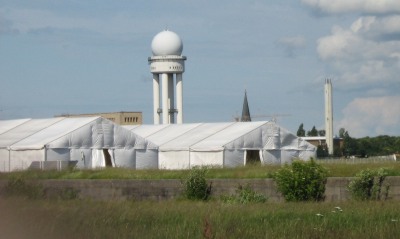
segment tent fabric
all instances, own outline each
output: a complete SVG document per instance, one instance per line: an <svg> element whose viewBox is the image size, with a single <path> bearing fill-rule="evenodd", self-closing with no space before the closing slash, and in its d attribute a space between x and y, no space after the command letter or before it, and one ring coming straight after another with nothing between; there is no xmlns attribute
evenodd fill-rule
<svg viewBox="0 0 400 239"><path fill-rule="evenodd" d="M235 167L245 165L248 160L258 160L263 164L279 164L290 163L295 159L307 160L316 155L316 147L301 139L273 122L264 121L254 122L237 122L147 125L131 126L127 127L121 126L101 117L28 119L5 121L0 121L0 171L22 170L28 168L31 163L37 161L77 161L77 168L93 168L110 166L117 167L127 167L137 169L187 169L197 166ZM247 155L251 155L252 159L247 159Z"/></svg>
<svg viewBox="0 0 400 239"><path fill-rule="evenodd" d="M46 128L58 122L63 119L57 118L53 118L51 119L34 119L26 121L23 123L1 134L0 135L0 148L5 148L10 147L27 138L30 137L36 133L41 131Z"/></svg>
<svg viewBox="0 0 400 239"><path fill-rule="evenodd" d="M12 128L16 127L21 124L26 123L24 122L28 121L32 119L18 119L16 120L5 120L1 122L0 127L0 134L2 134L7 131L12 129Z"/></svg>
<svg viewBox="0 0 400 239"><path fill-rule="evenodd" d="M106 166L106 153L111 162L111 166L131 167L135 167L135 152L136 148L155 147L153 143L149 142L145 139L133 133L129 130L106 119L99 117L90 117L68 118L58 117L60 118L15 120L9 121L0 121L0 167L0 171L26 170L33 161L68 161L72 160L77 161L77 168L93 168Z"/></svg>
<svg viewBox="0 0 400 239"><path fill-rule="evenodd" d="M191 168L195 166L209 165L224 167L232 167L241 166L246 164L246 154L248 150L256 151L262 164L279 164L290 163L296 158L307 160L316 156L316 148L304 140L294 135L287 130L279 126L273 122L263 121L257 122L242 122L212 123L161 125L145 125L132 128L131 131L138 135L155 144L151 147L147 147L147 150L152 149L153 157L150 157L145 150L140 153L142 158L148 158L139 160L137 155L136 161L142 163L152 158L153 168L158 162L158 168L167 169L178 169Z"/></svg>

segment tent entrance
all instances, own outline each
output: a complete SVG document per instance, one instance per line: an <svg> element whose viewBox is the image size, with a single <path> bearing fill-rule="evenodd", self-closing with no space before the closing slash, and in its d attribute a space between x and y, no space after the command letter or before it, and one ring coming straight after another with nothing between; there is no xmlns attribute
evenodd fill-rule
<svg viewBox="0 0 400 239"><path fill-rule="evenodd" d="M103 149L103 153L105 162L105 166L107 167L111 167L113 166L112 163L111 156L108 150L109 149Z"/></svg>
<svg viewBox="0 0 400 239"><path fill-rule="evenodd" d="M256 165L261 164L261 162L259 150L246 150L246 165Z"/></svg>

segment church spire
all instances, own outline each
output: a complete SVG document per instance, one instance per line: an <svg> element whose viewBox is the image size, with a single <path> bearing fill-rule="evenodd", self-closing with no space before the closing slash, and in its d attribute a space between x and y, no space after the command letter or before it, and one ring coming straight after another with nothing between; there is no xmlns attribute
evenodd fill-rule
<svg viewBox="0 0 400 239"><path fill-rule="evenodd" d="M244 99L242 112L241 121L244 122L250 122L251 120L249 108L248 103L247 96L247 92L245 89L245 94Z"/></svg>

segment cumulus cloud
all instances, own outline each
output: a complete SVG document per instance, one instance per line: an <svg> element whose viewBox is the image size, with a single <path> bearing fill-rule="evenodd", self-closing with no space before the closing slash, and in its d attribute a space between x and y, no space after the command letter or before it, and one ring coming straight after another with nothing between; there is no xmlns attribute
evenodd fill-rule
<svg viewBox="0 0 400 239"><path fill-rule="evenodd" d="M295 50L302 48L304 48L306 45L306 39L302 36L295 36L293 37L286 37L279 39L277 43L284 48L286 55L293 58Z"/></svg>
<svg viewBox="0 0 400 239"><path fill-rule="evenodd" d="M309 6L318 11L331 14L336 13L359 12L370 14L400 13L400 1L396 0L302 0L303 3Z"/></svg>
<svg viewBox="0 0 400 239"><path fill-rule="evenodd" d="M387 134L394 135L398 135L400 130L400 96L385 96L381 97L356 98L345 107L342 112L344 117L338 124L338 128L344 128L349 131L349 132L352 137L357 137L372 136L371 133L375 135Z"/></svg>
<svg viewBox="0 0 400 239"><path fill-rule="evenodd" d="M398 76L400 73L400 15L392 15L379 17L375 16L370 16L360 17L347 28L336 26L332 28L331 35L319 38L317 42L317 51L320 58L330 64L332 68L338 76L338 81L339 85L345 85L348 87L357 87L372 86L382 84L389 86L398 83Z"/></svg>

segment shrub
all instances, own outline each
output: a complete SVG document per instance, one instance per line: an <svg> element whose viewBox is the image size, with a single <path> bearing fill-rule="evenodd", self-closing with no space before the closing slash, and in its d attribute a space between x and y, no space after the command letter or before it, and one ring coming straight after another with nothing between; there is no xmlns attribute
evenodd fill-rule
<svg viewBox="0 0 400 239"><path fill-rule="evenodd" d="M208 185L205 177L207 170L206 168L193 167L195 168L191 169L189 173L184 180L182 184L183 184L184 190L184 195L187 199L194 200L207 200L209 197L211 193L211 183L208 187Z"/></svg>
<svg viewBox="0 0 400 239"><path fill-rule="evenodd" d="M353 180L349 183L348 188L353 198L357 200L376 200L387 199L389 190L389 184L385 183L385 179L388 174L387 169L381 168L377 170L372 170L368 169L360 171Z"/></svg>
<svg viewBox="0 0 400 239"><path fill-rule="evenodd" d="M284 167L277 171L274 175L274 179L277 183L278 191L282 193L286 201L320 201L324 199L325 186L328 172L325 168L318 164L312 159L310 161L306 162L298 160L294 161L291 165L286 164Z"/></svg>
<svg viewBox="0 0 400 239"><path fill-rule="evenodd" d="M236 195L224 196L221 197L222 201L226 202L227 203L238 203L242 204L255 203L263 203L267 201L267 198L262 194L256 192L251 188L249 184L245 186L239 185L237 189L236 190Z"/></svg>

